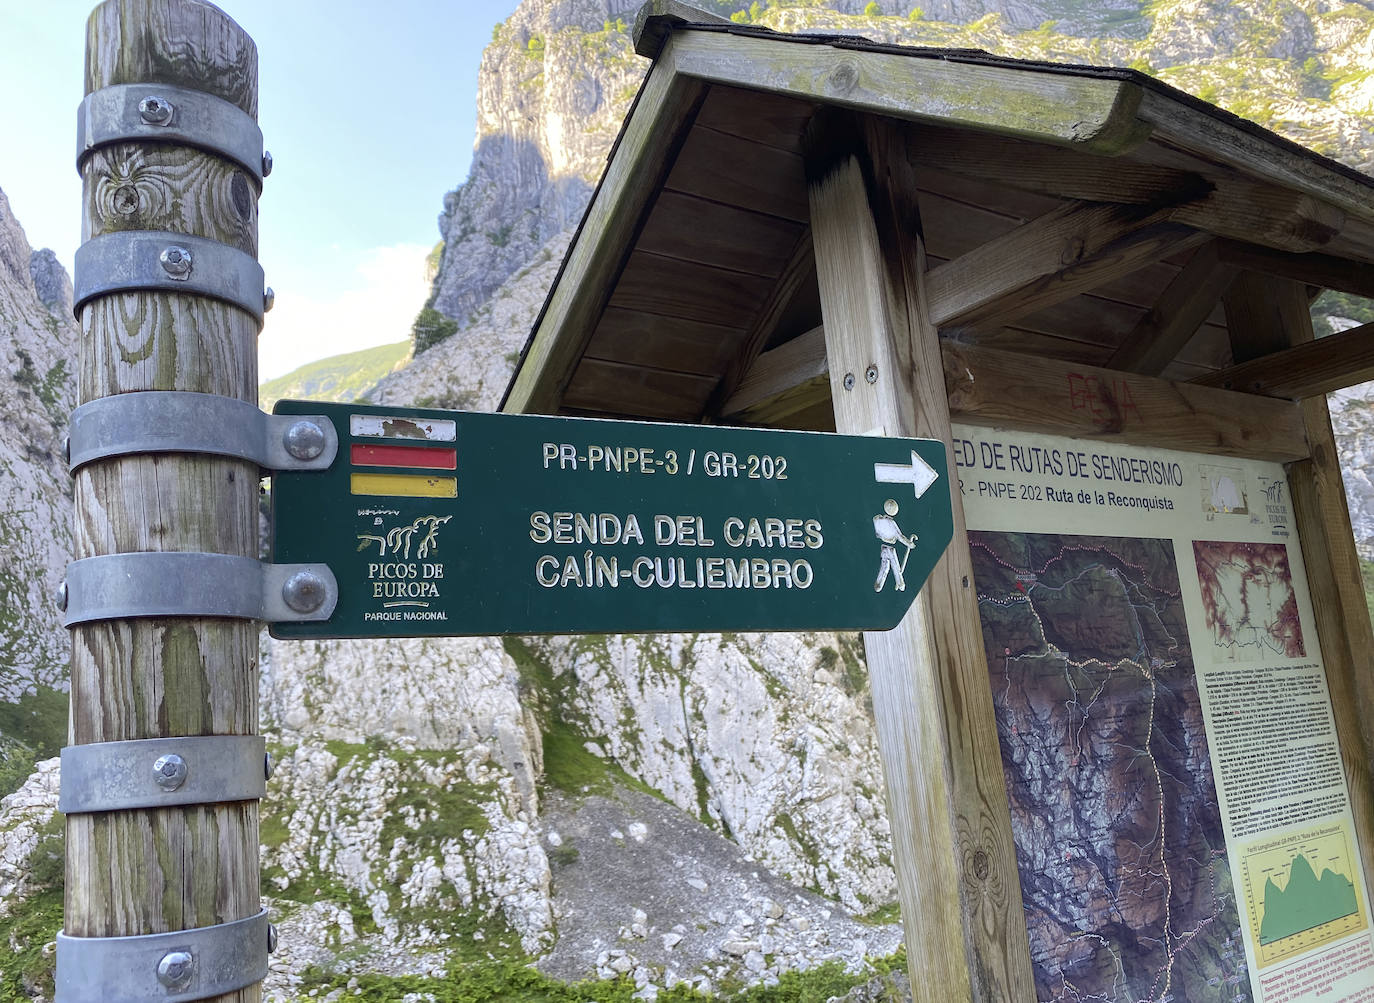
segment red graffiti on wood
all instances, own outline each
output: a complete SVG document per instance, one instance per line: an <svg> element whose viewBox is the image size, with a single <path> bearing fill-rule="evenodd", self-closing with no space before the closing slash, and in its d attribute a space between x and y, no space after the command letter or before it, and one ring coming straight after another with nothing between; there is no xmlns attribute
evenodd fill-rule
<svg viewBox="0 0 1374 1003"><path fill-rule="evenodd" d="M1143 421L1141 412L1134 399L1129 382L1125 378L1070 372L1067 376L1070 410L1088 412L1094 420L1106 426L1118 428L1124 426L1130 417Z"/></svg>

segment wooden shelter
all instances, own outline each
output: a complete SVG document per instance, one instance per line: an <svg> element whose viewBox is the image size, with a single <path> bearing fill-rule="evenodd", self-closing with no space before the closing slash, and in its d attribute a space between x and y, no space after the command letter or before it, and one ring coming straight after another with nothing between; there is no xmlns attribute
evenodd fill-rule
<svg viewBox="0 0 1374 1003"><path fill-rule="evenodd" d="M842 35L786 34L730 23L669 0L654 0L641 11L634 39L653 64L519 364L503 406L511 411L951 438L951 421L1286 463L1367 883L1374 875L1370 750L1374 748L1374 648L1324 394L1374 377L1374 324L1314 340L1308 304L1324 288L1374 298L1374 180L1133 70L1026 62L968 50L909 49ZM913 981L919 999L1034 1000L1018 873L960 501L955 492L955 539L904 624L866 637Z"/></svg>

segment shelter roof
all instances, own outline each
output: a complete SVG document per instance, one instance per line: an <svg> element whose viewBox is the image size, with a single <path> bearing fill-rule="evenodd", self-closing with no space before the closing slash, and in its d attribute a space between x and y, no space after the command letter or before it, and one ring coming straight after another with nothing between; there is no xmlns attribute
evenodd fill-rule
<svg viewBox="0 0 1374 1003"><path fill-rule="evenodd" d="M608 159L608 165L523 353L503 404L506 410L817 428L833 428L809 217L805 152L808 124L824 108L896 120L908 134L927 258L926 294L942 343L1298 398L1374 377L1374 332L1360 327L1263 366L1265 350L1245 351L1250 369L1238 371L1222 295L1238 272L1253 271L1374 298L1374 179L1134 70L1014 60L975 50L901 47L841 34L787 34L737 25L670 0L654 0L642 9L635 29L637 51L655 60Z"/></svg>

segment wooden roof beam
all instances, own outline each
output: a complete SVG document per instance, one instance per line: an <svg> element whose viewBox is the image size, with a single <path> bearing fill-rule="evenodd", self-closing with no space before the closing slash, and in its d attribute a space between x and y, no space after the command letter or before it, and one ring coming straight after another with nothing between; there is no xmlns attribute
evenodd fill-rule
<svg viewBox="0 0 1374 1003"><path fill-rule="evenodd" d="M1060 302L1206 240L1206 234L1168 220L1173 207L1160 208L1075 202L1064 205L931 270L926 277L932 323L941 328L1002 326L1028 314Z"/></svg>
<svg viewBox="0 0 1374 1003"><path fill-rule="evenodd" d="M1328 393L1374 379L1374 323L1369 323L1321 339L1299 344L1193 380L1193 384L1234 390L1271 397L1296 400Z"/></svg>
<svg viewBox="0 0 1374 1003"><path fill-rule="evenodd" d="M1235 267L1218 260L1216 241L1201 246L1110 358L1105 367L1114 370L1151 375L1159 375L1187 344L1213 311L1236 274Z"/></svg>
<svg viewBox="0 0 1374 1003"><path fill-rule="evenodd" d="M1241 239L1282 251L1299 252L1315 251L1327 244L1345 228L1346 216L1341 210L1308 194L1250 181L1230 178L1217 181L1212 191L1205 198L1179 206L1172 219L1220 236Z"/></svg>
<svg viewBox="0 0 1374 1003"><path fill-rule="evenodd" d="M1287 462L1309 455L1302 414L1295 403L1005 351L944 342L942 352L951 413L955 420L1053 434L1231 456L1239 456Z"/></svg>
<svg viewBox="0 0 1374 1003"><path fill-rule="evenodd" d="M940 346L952 420L1019 428L1037 432L1141 444L1167 448L1289 461L1308 456L1301 415L1291 403L1193 383L1186 384L1080 364L943 341ZM723 411L735 421L769 426L811 407L829 395L824 329L820 327L761 355ZM1367 334L1369 356L1374 367L1374 334Z"/></svg>
<svg viewBox="0 0 1374 1003"><path fill-rule="evenodd" d="M1079 151L988 134L933 127L919 128L922 141L921 166L1040 194L1083 201L1135 205L1175 205L1173 220L1225 237L1233 237L1284 250L1300 252L1315 250L1330 241L1346 225L1345 213L1311 195L1236 177L1231 173L1215 176L1116 158L1087 155Z"/></svg>
<svg viewBox="0 0 1374 1003"><path fill-rule="evenodd" d="M1357 219L1374 221L1374 206L1371 202L1369 180L1353 170L1319 156L1270 132L1246 127L1239 120L1201 102L1183 98L1162 88L1142 88L1142 99L1135 113L1155 131L1153 137L1210 162L1220 161L1243 171L1261 175L1277 186L1305 192Z"/></svg>
<svg viewBox="0 0 1374 1003"><path fill-rule="evenodd" d="M1026 64L1000 65L979 59L960 60L943 53L937 58L917 49L902 53L851 49L786 35L736 34L710 28L673 31L662 48L657 61L686 76L901 119L945 123L964 128L985 129L1112 155L1141 145L1150 135L1136 115L1144 89L1133 80L1041 71Z"/></svg>
<svg viewBox="0 0 1374 1003"><path fill-rule="evenodd" d="M786 265L753 320L738 355L728 366L707 404L706 413L713 420L720 418L727 404L755 362L802 283L810 273L813 259L813 247L810 229L806 228L799 237Z"/></svg>
<svg viewBox="0 0 1374 1003"><path fill-rule="evenodd" d="M1218 244L1219 260L1242 269L1278 278L1291 279L1309 285L1374 299L1374 269L1362 263L1319 253L1291 254L1236 240L1226 240Z"/></svg>
<svg viewBox="0 0 1374 1003"><path fill-rule="evenodd" d="M759 355L721 409L721 416L733 423L769 426L782 424L785 419L830 399L830 393L824 328L819 326L793 339Z"/></svg>

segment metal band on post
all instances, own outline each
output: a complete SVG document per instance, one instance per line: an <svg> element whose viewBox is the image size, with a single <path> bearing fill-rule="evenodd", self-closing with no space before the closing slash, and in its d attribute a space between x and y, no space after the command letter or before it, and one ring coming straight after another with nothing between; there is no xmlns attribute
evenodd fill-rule
<svg viewBox="0 0 1374 1003"><path fill-rule="evenodd" d="M254 119L232 103L204 92L165 84L131 83L108 86L86 95L78 109L77 138L77 170L93 149L113 143L154 141L177 143L205 149L238 163L260 186L270 170L270 155L264 155L262 133Z"/></svg>
<svg viewBox="0 0 1374 1003"><path fill-rule="evenodd" d="M57 974L55 984L55 1003L107 1003L125 1000L148 1000L163 1003L189 1003L233 992L263 980L267 973L271 926L265 909L250 917L213 926L140 936L104 937L70 937L59 931L56 938Z"/></svg>
<svg viewBox="0 0 1374 1003"><path fill-rule="evenodd" d="M118 292L150 291L202 295L228 302L248 312L261 325L266 307L264 271L252 255L216 240L184 234L156 231L133 230L108 232L89 239L77 249L74 261L74 314L79 318L83 306L92 298Z"/></svg>
<svg viewBox="0 0 1374 1003"><path fill-rule="evenodd" d="M228 456L254 462L262 469L276 471L327 470L337 455L339 439L332 422L320 415L267 415L253 405L237 399L202 393L167 391L144 391L95 399L76 408L72 414L67 463L71 472L86 463L114 456L171 452L201 453Z"/></svg>
<svg viewBox="0 0 1374 1003"><path fill-rule="evenodd" d="M251 558L220 554L185 552L138 552L97 556L70 562L64 587L64 626L111 619L180 616L220 617L273 622L329 620L338 601L338 583L327 564L265 564Z"/></svg>
<svg viewBox="0 0 1374 1003"><path fill-rule="evenodd" d="M262 736L215 735L93 743L62 748L59 810L66 814L220 803L262 799L266 789L266 745Z"/></svg>

